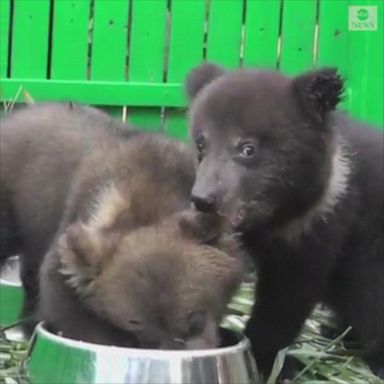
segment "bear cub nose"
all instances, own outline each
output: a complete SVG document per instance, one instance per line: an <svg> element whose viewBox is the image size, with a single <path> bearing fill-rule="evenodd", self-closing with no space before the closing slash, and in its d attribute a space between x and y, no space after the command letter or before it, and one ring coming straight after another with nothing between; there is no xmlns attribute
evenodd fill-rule
<svg viewBox="0 0 384 384"><path fill-rule="evenodd" d="M191 200L197 210L204 213L215 213L217 210L217 200L214 196L200 197L195 195L191 195Z"/></svg>

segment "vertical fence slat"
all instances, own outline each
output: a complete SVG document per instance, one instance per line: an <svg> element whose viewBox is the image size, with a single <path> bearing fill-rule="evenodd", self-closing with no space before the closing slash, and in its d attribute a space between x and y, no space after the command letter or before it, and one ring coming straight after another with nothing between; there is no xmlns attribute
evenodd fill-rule
<svg viewBox="0 0 384 384"><path fill-rule="evenodd" d="M281 0L247 0L247 9L245 23L245 35L244 58L244 66L255 66L265 68L275 69L277 64L277 49L279 34L279 28Z"/></svg>
<svg viewBox="0 0 384 384"><path fill-rule="evenodd" d="M318 41L317 60L316 62L317 66L332 65L336 65L344 74L347 73L348 61L348 22L347 18L348 0L340 0L336 1L320 1L319 18L319 28Z"/></svg>
<svg viewBox="0 0 384 384"><path fill-rule="evenodd" d="M129 64L129 74L130 80L139 81L162 82L163 74L164 51L166 16L166 0L155 0L137 1L133 1L133 9L131 33L130 55Z"/></svg>
<svg viewBox="0 0 384 384"><path fill-rule="evenodd" d="M139 1L135 0L133 3L129 59L129 81L162 83L163 79L165 39L165 31L167 11L167 5L166 0L153 0ZM132 122L148 129L157 129L160 127L161 117L159 109L143 109L141 110L130 108L128 112L128 119Z"/></svg>
<svg viewBox="0 0 384 384"><path fill-rule="evenodd" d="M82 80L87 78L87 64L89 23L90 5L90 0L84 0L79 1L71 0L55 0L54 5L53 32L52 38L51 61L51 67L50 71L52 79L61 79L66 80L75 79Z"/></svg>
<svg viewBox="0 0 384 384"><path fill-rule="evenodd" d="M282 28L282 47L280 61L280 69L285 73L292 75L312 68L314 60L314 37L316 18L316 9L317 7L316 0L291 0L289 1L284 1Z"/></svg>
<svg viewBox="0 0 384 384"><path fill-rule="evenodd" d="M114 0L113 3L99 0L95 2L94 14L92 54L91 67L91 80L98 80L125 81L125 72L127 48L128 24L129 1L125 0Z"/></svg>
<svg viewBox="0 0 384 384"><path fill-rule="evenodd" d="M336 66L346 78L346 97L341 107L348 110L354 116L380 125L384 124L383 109L384 98L382 83L384 75L383 40L383 4L381 0L367 0L363 1L349 0L340 0L336 2L320 1L319 37L317 66ZM377 31L348 31L349 6L353 5L368 6L372 5L377 7L378 27Z"/></svg>
<svg viewBox="0 0 384 384"><path fill-rule="evenodd" d="M124 81L126 77L126 61L128 37L128 17L130 0L114 0L112 5L109 1L96 0L94 4L94 14L92 39L91 80L110 81ZM122 107L103 107L108 113L118 118L122 116Z"/></svg>
<svg viewBox="0 0 384 384"><path fill-rule="evenodd" d="M384 3L380 0L376 0L371 3L377 6L377 18L378 22L377 31L366 33L366 41L359 47L355 49L356 55L364 51L364 43L368 44L363 57L364 58L363 67L357 65L357 63L353 63L357 73L361 73L361 68L365 68L364 73L365 74L363 86L363 91L360 96L360 102L363 107L360 112L359 117L370 121L383 127L384 123L384 89L383 85L384 77L384 27L383 23L384 17Z"/></svg>
<svg viewBox="0 0 384 384"><path fill-rule="evenodd" d="M10 0L2 0L0 3L0 78L4 78L7 76L8 66L8 60L9 38L10 14Z"/></svg>
<svg viewBox="0 0 384 384"><path fill-rule="evenodd" d="M168 70L167 81L170 83L183 83L186 75L193 67L201 63L203 56L204 28L205 16L205 0L173 0L172 4L170 40L169 47ZM183 110L178 111L166 110L164 129L168 135L181 139L187 139L187 131L185 114Z"/></svg>
<svg viewBox="0 0 384 384"><path fill-rule="evenodd" d="M178 109L171 109L167 108L165 112L164 125L164 130L167 135L184 141L188 140L189 135L188 134L188 129L186 115L186 111L184 108Z"/></svg>
<svg viewBox="0 0 384 384"><path fill-rule="evenodd" d="M11 72L12 77L41 79L46 78L47 72L48 55L49 33L49 24L50 0L40 0L38 1L14 1L14 19L12 31L13 35L12 45Z"/></svg>
<svg viewBox="0 0 384 384"><path fill-rule="evenodd" d="M242 31L243 1L235 0L210 0L208 27L207 61L219 62L227 67L231 67L235 68L239 66L240 60L240 54Z"/></svg>
<svg viewBox="0 0 384 384"><path fill-rule="evenodd" d="M201 63L203 56L203 49L205 13L205 0L173 0L172 4L171 25L171 30L169 54L168 77L168 82L182 82L186 73L195 66Z"/></svg>
<svg viewBox="0 0 384 384"><path fill-rule="evenodd" d="M340 0L336 1L320 1L319 14L319 24L318 41L316 67L333 66L337 68L345 77L349 78L349 43L348 20L348 4L349 0ZM346 97L343 103L343 107L348 107L349 103L350 84L348 80L346 92Z"/></svg>

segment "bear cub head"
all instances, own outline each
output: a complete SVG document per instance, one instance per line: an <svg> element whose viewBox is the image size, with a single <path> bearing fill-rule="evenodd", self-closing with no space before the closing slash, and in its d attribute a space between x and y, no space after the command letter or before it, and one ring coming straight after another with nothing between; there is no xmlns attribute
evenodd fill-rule
<svg viewBox="0 0 384 384"><path fill-rule="evenodd" d="M190 132L194 145L198 164L196 179L192 192L192 200L198 210L206 212L217 212L227 218L238 229L262 229L270 233L292 224L292 219L303 220L313 212L327 211L343 191L347 170L343 165L342 149L332 132L332 111L338 106L343 90L343 80L334 68L326 68L305 73L292 78L275 71L261 70L243 70L227 71L214 64L204 64L191 71L186 80L186 90L190 100L189 118L190 122Z"/></svg>
<svg viewBox="0 0 384 384"><path fill-rule="evenodd" d="M218 327L223 317L229 301L241 282L243 275L243 263L239 246L234 235L222 233L222 224L217 217L199 213L191 208L171 216L156 224L142 227L128 233L111 232L79 222L71 225L58 239L57 252L60 265L58 271L64 279L67 289L73 290L83 306L119 334L118 345L141 348L168 349L196 349L216 347L220 343L218 335ZM59 319L55 326L57 330L63 330ZM72 335L63 331L64 337ZM96 338L93 342L101 342ZM103 340L104 344L111 340Z"/></svg>

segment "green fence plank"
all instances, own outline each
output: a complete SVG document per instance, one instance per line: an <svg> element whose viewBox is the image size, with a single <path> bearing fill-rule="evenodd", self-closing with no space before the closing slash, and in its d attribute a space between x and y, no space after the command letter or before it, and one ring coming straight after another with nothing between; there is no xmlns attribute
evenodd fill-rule
<svg viewBox="0 0 384 384"><path fill-rule="evenodd" d="M112 81L124 81L126 78L126 64L128 33L128 24L130 0L114 0L112 7L110 2L103 0L96 0L94 4L94 13L92 43L91 76L91 80ZM103 109L111 115L121 119L122 113L122 107L104 107Z"/></svg>
<svg viewBox="0 0 384 384"><path fill-rule="evenodd" d="M12 40L11 77L26 78L46 78L47 72L48 55L49 33L49 24L50 0L39 0L37 1L14 1L14 14L12 30L13 35Z"/></svg>
<svg viewBox="0 0 384 384"><path fill-rule="evenodd" d="M0 98L7 101L16 95L21 85L36 100L70 100L104 106L110 113L121 115L123 106L129 105L128 115L135 123L146 126L159 126L161 119L160 108L165 107L164 127L168 134L185 139L186 129L184 114L185 100L182 84L186 73L201 61L204 48L205 8L209 7L207 59L220 62L228 67L238 67L242 53L245 66L253 66L274 68L277 60L277 47L279 39L280 5L283 4L282 27L282 47L279 62L281 71L293 74L309 69L315 62L316 66L336 65L347 79L347 100L343 105L355 116L374 123L383 124L383 79L384 75L383 40L383 0L143 0L0 0ZM350 6L375 6L377 13L377 31L352 31L347 28ZM92 68L89 82L87 78L89 19L90 3L94 3L95 21L93 32ZM47 69L50 34L50 4L54 5L50 73ZM170 6L171 27L169 50L165 48L166 41L167 2ZM319 6L318 40L314 42L317 2ZM9 48L11 52L11 78L6 80ZM132 26L127 25L130 5L132 9ZM13 4L13 26L9 25L11 4ZM245 25L242 25L244 3L246 4ZM10 30L12 34L12 46L8 48ZM244 51L240 40L245 35ZM45 81L48 72L52 80ZM314 45L319 48L313 56ZM21 91L19 101L25 97Z"/></svg>
<svg viewBox="0 0 384 384"><path fill-rule="evenodd" d="M159 83L163 82L165 41L165 34L167 10L167 4L166 0L147 0L143 1L133 1L132 22L130 38L129 65L129 80L155 83ZM145 129L159 129L161 122L161 115L159 109L143 110L138 111L129 107L128 114L128 118L130 122L141 126Z"/></svg>
<svg viewBox="0 0 384 384"><path fill-rule="evenodd" d="M384 44L383 37L383 24L384 16L383 11L384 3L380 0L366 0L362 1L350 0L348 6L371 6L376 7L377 21L377 29L370 31L366 30L348 31L349 42L348 79L350 90L348 107L353 116L378 124L382 126L384 122L383 113L384 99L383 95L384 91L383 87L384 67L383 48ZM370 13L375 11L369 9Z"/></svg>
<svg viewBox="0 0 384 384"><path fill-rule="evenodd" d="M195 66L201 63L203 56L204 29L205 15L205 0L173 0L172 5L170 38L168 72L168 81L174 82L178 81L182 82L187 72Z"/></svg>
<svg viewBox="0 0 384 384"><path fill-rule="evenodd" d="M52 79L86 79L87 77L89 17L90 15L90 0L84 0L79 1L71 0L55 0L54 5L53 32L52 38L51 61L51 65L50 74Z"/></svg>
<svg viewBox="0 0 384 384"><path fill-rule="evenodd" d="M337 66L343 74L347 74L348 64L348 40L349 36L348 27L347 12L349 0L340 0L336 1L321 1L319 9L319 23L318 44L316 66Z"/></svg>
<svg viewBox="0 0 384 384"><path fill-rule="evenodd" d="M204 29L206 6L205 0L173 0L171 12L171 23L167 77L167 82L172 82L183 83L186 75L191 69L201 63L203 56ZM164 129L167 134L174 137L182 139L186 139L187 135L187 130L184 110L179 110L167 109L165 112L164 125Z"/></svg>
<svg viewBox="0 0 384 384"><path fill-rule="evenodd" d="M102 105L98 107L103 110L107 113L113 117L117 118L118 120L122 120L123 116L123 107L113 106L106 106Z"/></svg>
<svg viewBox="0 0 384 384"><path fill-rule="evenodd" d="M282 27L282 44L280 62L280 68L284 73L291 74L296 74L309 69L314 65L314 37L316 18L316 9L317 7L316 0L290 0L284 1Z"/></svg>
<svg viewBox="0 0 384 384"><path fill-rule="evenodd" d="M336 66L346 79L346 86L345 99L341 107L348 110L352 116L366 120L373 123L383 125L383 90L382 83L384 75L383 50L383 26L380 22L383 18L383 4L381 0L364 0L360 1L352 0L341 0L337 1L320 1L320 8L318 49L317 66ZM377 6L378 27L377 31L350 31L348 26L349 18L349 7L354 5L365 6Z"/></svg>
<svg viewBox="0 0 384 384"><path fill-rule="evenodd" d="M1 0L0 3L0 78L4 78L7 76L8 66L8 60L9 38L10 14L10 0Z"/></svg>
<svg viewBox="0 0 384 384"><path fill-rule="evenodd" d="M22 87L36 100L46 101L50 100L61 101L71 101L90 104L116 106L123 106L158 107L162 106L179 107L185 107L185 102L184 91L182 85L178 83L168 84L160 83L156 84L131 82L102 82L53 80L23 79L3 79L0 84L0 100L5 101L12 100ZM24 95L21 93L17 101L24 101Z"/></svg>
<svg viewBox="0 0 384 384"><path fill-rule="evenodd" d="M364 90L364 94L361 95L362 104L365 105L365 109L361 111L361 118L380 125L383 130L384 128L384 89L383 85L384 77L384 27L383 23L384 17L384 3L379 0L371 2L377 6L377 13L378 27L377 31L369 34L367 32L367 39L368 49L364 56L365 60L363 68L367 68L365 72L366 72L365 84L363 84ZM356 50L356 55L358 55L364 48ZM376 95L373 102L366 102L372 99L372 95ZM361 72L361 68L355 68Z"/></svg>
<svg viewBox="0 0 384 384"><path fill-rule="evenodd" d="M259 1L248 0L245 23L245 27L244 66L253 66L265 68L275 69L277 64L277 52L279 33L279 29L281 2L280 0L257 0Z"/></svg>
<svg viewBox="0 0 384 384"><path fill-rule="evenodd" d="M160 108L137 108L128 106L127 110L127 114L128 122L134 125L143 130L158 131L162 130L162 117Z"/></svg>
<svg viewBox="0 0 384 384"><path fill-rule="evenodd" d="M242 30L243 0L210 0L208 27L208 35L207 60L221 63L227 67L231 67L235 68L239 66L240 58Z"/></svg>
<svg viewBox="0 0 384 384"><path fill-rule="evenodd" d="M184 108L178 109L174 109L166 108L165 113L164 126L164 130L167 135L184 141L187 141L189 137L186 116L186 109Z"/></svg>
<svg viewBox="0 0 384 384"><path fill-rule="evenodd" d="M127 106L127 122L135 126L140 129L144 130L153 131L163 131L162 112L161 108L138 108Z"/></svg>
<svg viewBox="0 0 384 384"><path fill-rule="evenodd" d="M108 80L123 81L126 77L125 68L126 70L126 61L128 34L128 22L129 0L114 0L112 5L109 1L96 0L94 6L93 42L92 46L91 77L92 80Z"/></svg>
<svg viewBox="0 0 384 384"><path fill-rule="evenodd" d="M317 51L316 67L332 66L337 67L344 77L348 77L349 57L348 51L349 51L348 13L348 6L349 0L340 0L336 1L321 1L319 5L319 25ZM345 98L342 104L342 108L348 108L350 88L348 81L345 93Z"/></svg>
<svg viewBox="0 0 384 384"><path fill-rule="evenodd" d="M136 81L162 82L163 74L166 17L167 13L166 4L166 0L147 0L143 1L133 1L132 19L130 49L129 68L129 80Z"/></svg>

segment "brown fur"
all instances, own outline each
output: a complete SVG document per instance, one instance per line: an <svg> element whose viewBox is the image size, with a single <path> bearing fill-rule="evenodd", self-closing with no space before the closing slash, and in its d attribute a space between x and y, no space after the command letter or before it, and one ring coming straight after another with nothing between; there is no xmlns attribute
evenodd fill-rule
<svg viewBox="0 0 384 384"><path fill-rule="evenodd" d="M217 344L216 329L222 317L227 303L241 279L242 261L232 257L239 253L236 239L222 234L221 223L188 209L190 190L194 179L193 160L187 146L158 134L130 132L127 139L121 137L122 127L103 114L98 119L97 112L75 107L75 112L87 116L83 120L69 108L54 105L36 107L6 120L4 132L7 136L6 170L4 179L8 198L4 205L8 212L12 211L12 224L18 232L17 250L22 253L24 269L36 272L47 249L40 275L40 295L38 319L46 321L53 330L62 332L65 336L93 342L141 347L186 348L213 346ZM15 139L14 130L24 126L29 130ZM24 276L24 284L28 285L34 276ZM40 121L36 115L45 113L49 115ZM61 123L71 118L69 128ZM56 123L57 107L62 115ZM36 249L27 245L35 242L39 245ZM75 133L72 142L67 130ZM35 289L29 297L33 300L36 296ZM16 154L20 151L24 155L21 160ZM25 171L15 177L17 169Z"/></svg>
<svg viewBox="0 0 384 384"><path fill-rule="evenodd" d="M67 210L57 243L47 257L42 269L41 317L67 336L95 342L161 348L214 346L216 342L216 327L222 317L227 303L240 281L241 263L225 253L238 254L233 238L223 239L220 235L220 223L209 223L209 229L217 229L216 234L195 232L205 217L192 211L176 214L187 207L190 188L193 179L191 155L185 146L159 135L143 134L123 143L115 143L112 151L102 147L85 161L70 193ZM73 310L80 307L94 317L92 323L83 320L83 314ZM191 326L197 313L202 319L196 328ZM225 251L205 245L209 241ZM62 311L64 301L71 307ZM99 327L97 319L108 324ZM105 153L110 153L106 161Z"/></svg>
<svg viewBox="0 0 384 384"><path fill-rule="evenodd" d="M71 183L83 158L101 143L111 139L111 131L124 133L128 137L135 133L109 117L96 109L65 104L39 104L30 106L14 112L0 122L0 246L0 266L5 259L14 254L20 254L22 259L21 276L25 290L25 301L23 317L28 317L33 312L37 295L37 280L38 268L53 236L57 230L65 208L65 203Z"/></svg>
<svg viewBox="0 0 384 384"><path fill-rule="evenodd" d="M44 262L41 275L41 288L40 317L65 336L93 342L145 348L199 348L212 347L218 345L217 328L225 311L226 305L240 282L242 267L238 259L227 254L238 250L232 238L222 239L216 245L223 250L205 244L205 239L193 237L193 232L186 230L185 223L180 227L181 214L176 214L152 226L145 226L125 234L96 229L82 223L72 225L62 234Z"/></svg>

